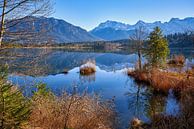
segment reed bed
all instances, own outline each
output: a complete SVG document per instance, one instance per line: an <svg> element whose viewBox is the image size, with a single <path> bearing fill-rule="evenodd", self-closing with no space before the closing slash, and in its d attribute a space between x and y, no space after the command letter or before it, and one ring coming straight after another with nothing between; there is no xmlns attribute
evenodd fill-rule
<svg viewBox="0 0 194 129"><path fill-rule="evenodd" d="M161 91L168 92L169 89L175 89L179 90L183 88L190 87L194 87L194 76L189 76L186 72L184 73L171 72L159 70L160 69L153 69L149 71L140 70L128 71L128 75L134 77L136 81L144 82L150 85L156 90Z"/></svg>

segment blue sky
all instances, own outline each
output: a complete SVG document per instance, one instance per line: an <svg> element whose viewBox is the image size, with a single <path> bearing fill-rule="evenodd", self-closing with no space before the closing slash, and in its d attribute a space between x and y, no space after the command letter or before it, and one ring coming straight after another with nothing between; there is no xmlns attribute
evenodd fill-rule
<svg viewBox="0 0 194 129"><path fill-rule="evenodd" d="M55 11L52 16L53 17L57 18L62 19L73 24L81 27L85 29L90 30L97 26L99 23L104 22L108 20L120 21L125 23L132 24L136 23L138 20L142 20L146 22L161 21L163 22L168 21L172 18L177 18L194 17L194 0L55 0L55 5L54 7Z"/></svg>

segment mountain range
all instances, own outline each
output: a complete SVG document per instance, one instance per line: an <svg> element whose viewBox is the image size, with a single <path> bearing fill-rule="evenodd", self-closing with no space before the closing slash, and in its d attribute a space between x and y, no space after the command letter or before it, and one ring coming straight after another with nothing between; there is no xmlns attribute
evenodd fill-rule
<svg viewBox="0 0 194 129"><path fill-rule="evenodd" d="M34 40L36 38L32 38L31 42L35 43L39 42L40 43L49 42L45 40L53 39L52 40L52 42L59 43L80 42L89 42L102 40L109 41L114 40L129 39L130 36L134 34L135 29L141 26L143 26L148 34L152 31L154 27L159 26L162 30L164 35L167 35L177 33L183 33L189 31L194 31L194 19L193 17L189 17L184 19L172 18L169 22L165 22L163 23L159 21L158 21L151 23L147 23L141 20L136 23L137 24L132 25L114 21L109 20L105 22L100 24L95 28L89 32L82 28L71 24L65 21L60 19L41 17L29 17L26 19L31 19L29 23L25 21L21 22L9 30L11 32L16 32L19 30L26 29L30 30L34 32L40 32L43 30L44 33L40 33L39 36L38 41ZM25 43L24 38L25 33L20 37L16 37L21 41L15 41ZM15 39L15 38L7 36L9 38L4 38L7 39Z"/></svg>
<svg viewBox="0 0 194 129"><path fill-rule="evenodd" d="M183 19L173 18L168 22L166 22L162 23L161 21L157 21L152 23L147 23L141 20L136 23L137 24L132 25L114 21L109 21L109 20L103 23L99 24L100 25L89 32L94 35L96 35L95 36L105 40L114 40L127 39L132 35L134 34L135 29L140 27L141 26L143 27L148 34L157 26L160 27L163 32L164 35L167 35L177 33L183 33L189 31L194 31L194 18L190 17Z"/></svg>
<svg viewBox="0 0 194 129"><path fill-rule="evenodd" d="M42 17L25 17L27 18L23 19L17 23L17 24L7 30L9 31L7 32L16 33L11 35L6 35L5 38L6 41L12 40L16 42L17 43L46 43L50 42L59 43L81 42L83 42L88 41L86 42L97 41L101 39L94 36L90 33L80 27L73 25L63 20L59 19ZM20 32L22 32L23 33L19 35Z"/></svg>

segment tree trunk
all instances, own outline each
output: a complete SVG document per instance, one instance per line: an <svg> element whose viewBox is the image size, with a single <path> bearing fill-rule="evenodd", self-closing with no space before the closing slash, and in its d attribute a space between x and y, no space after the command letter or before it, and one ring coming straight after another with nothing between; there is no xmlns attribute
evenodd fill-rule
<svg viewBox="0 0 194 129"><path fill-rule="evenodd" d="M138 53L138 58L139 68L141 71L142 67L141 56L141 50L139 48Z"/></svg>
<svg viewBox="0 0 194 129"><path fill-rule="evenodd" d="M4 0L3 5L2 16L1 20L0 33L0 48L2 45L3 37L5 29L5 24L4 26L5 22L5 12L7 0Z"/></svg>

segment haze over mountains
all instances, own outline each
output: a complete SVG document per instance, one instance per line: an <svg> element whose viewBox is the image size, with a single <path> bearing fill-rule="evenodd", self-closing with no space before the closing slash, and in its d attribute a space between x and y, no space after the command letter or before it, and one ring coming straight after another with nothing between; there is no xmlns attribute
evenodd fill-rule
<svg viewBox="0 0 194 129"><path fill-rule="evenodd" d="M103 40L109 40L107 41L114 40L129 39L130 36L133 35L135 29L139 27L139 26L143 26L148 34L152 31L154 27L159 26L162 30L165 35L177 33L183 33L189 31L194 31L194 18L191 17L183 19L173 18L168 22L163 23L159 21L158 21L151 23L147 23L143 21L138 21L136 24L132 25L114 21L107 21L101 24L89 32L88 32L80 27L71 24L63 20L53 18L37 17L29 17L34 20L33 21L28 23L24 22L20 23L10 30L11 32L18 30L22 28L27 28L29 29L34 28L30 31L40 32L42 29L42 25L44 25L44 33L42 33L39 39L39 41L31 41L35 43L38 42L43 43L47 41L45 40L52 39L53 42L58 43L79 42L87 42ZM19 37L16 37L22 40L24 40Z"/></svg>

